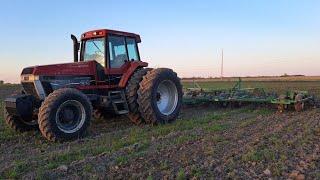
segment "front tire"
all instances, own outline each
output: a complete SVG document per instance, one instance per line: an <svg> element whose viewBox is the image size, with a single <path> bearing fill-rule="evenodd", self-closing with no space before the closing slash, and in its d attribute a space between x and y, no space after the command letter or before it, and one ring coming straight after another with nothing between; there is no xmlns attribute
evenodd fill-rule
<svg viewBox="0 0 320 180"><path fill-rule="evenodd" d="M13 115L9 114L7 110L5 110L5 121L8 126L18 132L24 132L28 131L37 130L38 128L38 123L35 121L37 120L25 121L21 118L18 116Z"/></svg>
<svg viewBox="0 0 320 180"><path fill-rule="evenodd" d="M79 91L75 89L69 88L62 88L64 89L59 89L50 94L45 100L39 110L39 127L41 132L44 137L51 141L60 141L81 138L84 134L86 130L90 123L92 111L92 107L90 102L86 95Z"/></svg>
<svg viewBox="0 0 320 180"><path fill-rule="evenodd" d="M154 69L148 72L143 78L140 84L140 87L138 91L138 98L139 110L142 116L146 123L157 124L163 124L174 121L179 115L182 103L182 87L179 79L174 71L170 69L164 68L160 68L158 69Z"/></svg>

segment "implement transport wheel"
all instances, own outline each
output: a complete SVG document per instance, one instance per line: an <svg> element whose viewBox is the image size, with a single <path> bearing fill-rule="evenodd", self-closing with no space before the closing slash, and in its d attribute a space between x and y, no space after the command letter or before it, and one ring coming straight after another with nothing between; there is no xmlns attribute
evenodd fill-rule
<svg viewBox="0 0 320 180"><path fill-rule="evenodd" d="M158 69L154 69L148 72L143 78L140 84L140 87L138 91L138 98L139 110L142 116L146 123L155 124L163 124L174 121L179 115L182 103L182 87L179 79L174 71L170 69L164 68L160 68Z"/></svg>
<svg viewBox="0 0 320 180"><path fill-rule="evenodd" d="M144 68L136 70L129 80L128 82L125 90L126 94L126 98L128 103L129 109L128 117L134 124L138 125L142 123L143 121L143 120L139 111L139 105L137 101L138 97L138 96L137 92L140 86L139 84L142 80L144 75L146 75L149 70L150 72L151 68L143 69Z"/></svg>
<svg viewBox="0 0 320 180"><path fill-rule="evenodd" d="M302 111L304 108L304 102L302 102L303 96L304 95L298 94L295 96L295 99L296 103L294 105L295 110L298 112Z"/></svg>
<svg viewBox="0 0 320 180"><path fill-rule="evenodd" d="M11 115L5 110L4 114L5 118L5 121L8 126L18 132L24 132L33 130L37 130L38 128L38 121L33 119L28 121L21 118L19 116Z"/></svg>
<svg viewBox="0 0 320 180"><path fill-rule="evenodd" d="M92 107L90 102L86 95L79 91L75 89L69 88L62 88L64 89L59 89L50 94L45 100L40 108L38 118L39 116L39 126L40 130L44 137L51 141L60 141L79 138L83 136L86 130L90 123L92 110Z"/></svg>

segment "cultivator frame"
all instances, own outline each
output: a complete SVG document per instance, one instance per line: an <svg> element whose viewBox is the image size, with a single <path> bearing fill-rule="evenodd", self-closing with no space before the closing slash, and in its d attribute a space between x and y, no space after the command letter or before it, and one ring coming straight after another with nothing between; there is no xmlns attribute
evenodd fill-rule
<svg viewBox="0 0 320 180"><path fill-rule="evenodd" d="M243 88L241 77L231 89L223 89L219 90L213 89L205 89L200 87L198 83L194 82L194 88L185 88L183 101L185 105L195 105L205 103L216 103L221 105L225 107L231 105L239 105L252 103L259 104L267 104L276 105L279 111L282 112L286 109L293 107L297 111L302 111L306 105L315 105L315 97L310 95L307 91L288 91L284 94L278 96L276 92L266 92L264 88Z"/></svg>

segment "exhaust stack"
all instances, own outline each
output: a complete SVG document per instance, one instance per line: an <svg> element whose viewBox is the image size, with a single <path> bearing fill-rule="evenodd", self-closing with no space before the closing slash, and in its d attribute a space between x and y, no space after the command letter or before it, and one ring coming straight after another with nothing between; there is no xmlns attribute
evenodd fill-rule
<svg viewBox="0 0 320 180"><path fill-rule="evenodd" d="M75 37L72 33L71 36L71 38L73 42L73 48L74 56L73 54L74 58L74 62L78 62L79 61L78 57L78 53L80 44L77 39L76 36Z"/></svg>

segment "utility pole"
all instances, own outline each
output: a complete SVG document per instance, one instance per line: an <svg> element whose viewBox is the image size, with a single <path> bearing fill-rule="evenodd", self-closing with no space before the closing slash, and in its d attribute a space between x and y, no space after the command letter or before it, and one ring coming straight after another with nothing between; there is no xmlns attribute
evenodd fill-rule
<svg viewBox="0 0 320 180"><path fill-rule="evenodd" d="M221 80L223 79L223 75L224 61L224 52L222 48L221 53Z"/></svg>

